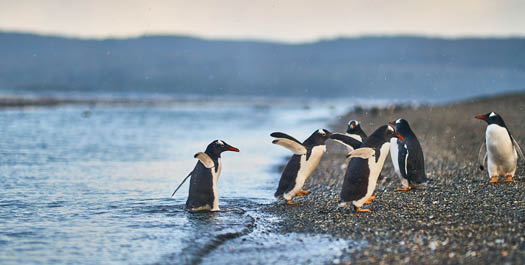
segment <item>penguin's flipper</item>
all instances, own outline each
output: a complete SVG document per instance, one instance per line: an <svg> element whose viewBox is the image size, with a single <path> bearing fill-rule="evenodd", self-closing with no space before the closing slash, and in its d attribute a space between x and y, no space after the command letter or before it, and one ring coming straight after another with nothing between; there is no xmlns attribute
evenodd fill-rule
<svg viewBox="0 0 525 265"><path fill-rule="evenodd" d="M480 148L478 158L479 166L481 170L484 170L485 166L484 167L487 155L486 148L486 144L484 140Z"/></svg>
<svg viewBox="0 0 525 265"><path fill-rule="evenodd" d="M407 145L403 142L398 142L399 153L398 156L399 170L403 178L409 180L408 175L408 156L409 154Z"/></svg>
<svg viewBox="0 0 525 265"><path fill-rule="evenodd" d="M342 144L352 147L354 149L358 149L361 145L363 143L347 135L337 133L333 133L330 137L330 139L331 139Z"/></svg>
<svg viewBox="0 0 525 265"><path fill-rule="evenodd" d="M353 152L348 153L347 158L359 157L365 159L367 159L375 155L375 150L372 148L366 147L362 147L364 148L359 148L352 151Z"/></svg>
<svg viewBox="0 0 525 265"><path fill-rule="evenodd" d="M206 153L202 152L199 152L194 155L194 158L196 158L207 168L213 168L215 165L212 159Z"/></svg>
<svg viewBox="0 0 525 265"><path fill-rule="evenodd" d="M512 137L512 141L515 149L516 149L516 151L522 160L525 160L525 158L520 146L519 146L518 142L513 138L515 137Z"/></svg>
<svg viewBox="0 0 525 265"><path fill-rule="evenodd" d="M299 155L303 155L307 153L307 149L300 142L294 138L286 134L279 132L275 132L270 135L278 139L273 140L272 143L275 144L280 145L292 151L294 154Z"/></svg>

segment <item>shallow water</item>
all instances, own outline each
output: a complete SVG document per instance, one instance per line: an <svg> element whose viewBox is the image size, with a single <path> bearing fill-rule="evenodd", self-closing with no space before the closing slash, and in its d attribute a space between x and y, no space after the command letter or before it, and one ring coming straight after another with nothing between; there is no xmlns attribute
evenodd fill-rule
<svg viewBox="0 0 525 265"><path fill-rule="evenodd" d="M68 106L41 108L9 109L0 111L0 183L3 191L0 195L0 264L132 264L231 263L235 264L296 261L298 253L281 253L280 259L272 259L281 248L283 240L300 249L306 248L317 249L307 258L316 263L328 262L340 252L356 243L332 239L325 236L263 234L261 228L277 224L275 217L267 216L261 217L257 210L260 205L273 202L273 193L280 175L275 168L289 152L283 148L271 144L270 132L284 131L302 140L351 106L351 102L340 102L336 104L282 104L261 103L255 107L251 104L194 104L190 103L179 105L145 106L137 105L115 106ZM227 152L223 154L223 168L218 187L221 208L234 208L233 212L189 214L183 210L189 181L170 199L172 191L195 165L194 153L204 150L210 141L220 139L240 149L240 153Z"/></svg>

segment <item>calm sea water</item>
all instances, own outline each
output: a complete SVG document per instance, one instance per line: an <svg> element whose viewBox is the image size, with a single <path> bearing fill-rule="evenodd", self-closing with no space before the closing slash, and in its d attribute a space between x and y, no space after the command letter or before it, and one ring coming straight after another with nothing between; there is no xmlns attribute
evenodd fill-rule
<svg viewBox="0 0 525 265"><path fill-rule="evenodd" d="M262 204L273 203L273 196L280 174L275 168L290 152L271 143L270 132L283 131L303 140L315 130L324 127L337 115L347 110L354 102L339 101L331 104L281 102L277 105L267 102L255 105L232 102L225 104L186 103L157 106L134 105L90 106L81 105L39 108L9 109L0 110L0 186L0 264L182 264L187 263L226 264L266 263L307 260L318 263L328 262L356 243L318 235L280 235L265 233L266 229L279 221L276 217L262 214L258 210ZM189 181L170 199L173 190L195 165L194 153L204 150L209 142L219 138L240 149L241 153L223 152L223 169L218 186L221 208L234 208L233 212L189 214L183 210ZM308 257L304 255L304 248L313 250ZM298 251L282 252L284 247Z"/></svg>

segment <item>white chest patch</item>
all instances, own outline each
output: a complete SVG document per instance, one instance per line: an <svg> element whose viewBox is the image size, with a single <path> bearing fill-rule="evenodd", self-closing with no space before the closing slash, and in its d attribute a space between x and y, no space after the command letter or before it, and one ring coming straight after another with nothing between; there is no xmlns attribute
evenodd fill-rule
<svg viewBox="0 0 525 265"><path fill-rule="evenodd" d="M504 176L509 174L513 174L516 168L517 158L517 153L514 149L512 141L506 129L505 128L495 124L491 124L487 126L486 135L486 142L488 159L487 162L489 174L492 176Z"/></svg>
<svg viewBox="0 0 525 265"><path fill-rule="evenodd" d="M306 155L302 155L301 158L299 172L298 170L296 181L294 188L283 196L285 199L289 200L295 196L302 188L305 182L311 175L317 167L323 155L326 150L326 145L320 145L312 148L310 157L306 161Z"/></svg>
<svg viewBox="0 0 525 265"><path fill-rule="evenodd" d="M212 172L212 186L214 198L213 204L212 211L216 211L220 210L219 207L219 199L217 189L217 185L220 173L221 173L222 165L221 158L218 158L217 169L217 171L215 170L216 168L214 167L210 169Z"/></svg>
<svg viewBox="0 0 525 265"><path fill-rule="evenodd" d="M401 179L401 175L399 165L399 156L398 158L399 152L397 138L393 137L390 141L391 145L390 146L390 151L392 163L394 167L395 172Z"/></svg>

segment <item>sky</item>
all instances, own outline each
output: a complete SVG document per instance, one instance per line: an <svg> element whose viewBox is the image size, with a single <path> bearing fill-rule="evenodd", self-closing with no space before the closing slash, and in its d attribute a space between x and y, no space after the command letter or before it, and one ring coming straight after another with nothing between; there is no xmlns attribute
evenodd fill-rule
<svg viewBox="0 0 525 265"><path fill-rule="evenodd" d="M308 0L172 0L167 1L105 0L82 1L78 0L0 0L0 31L18 31L86 38L133 37L148 34L181 34L216 39L253 39L288 42L303 42L340 37L350 37L364 35L390 35L403 34L445 37L462 37L466 36L491 37L525 36L525 0L327 0L312 1Z"/></svg>

